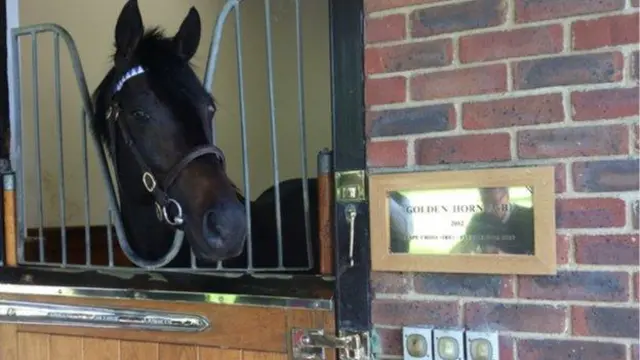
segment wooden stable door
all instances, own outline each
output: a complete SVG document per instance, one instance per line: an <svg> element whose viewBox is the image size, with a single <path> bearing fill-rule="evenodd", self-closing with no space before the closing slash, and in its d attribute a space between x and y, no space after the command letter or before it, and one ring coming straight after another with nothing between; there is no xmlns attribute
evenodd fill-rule
<svg viewBox="0 0 640 360"><path fill-rule="evenodd" d="M88 299L38 296L0 295L2 299L117 308L128 308L197 314L204 316L211 322L211 328L199 333L165 332L44 325L0 324L0 360L284 360L289 359L289 330L295 327L324 329L329 332L334 332L333 312L324 310L290 309L278 307L247 306L136 300ZM327 359L336 359L332 355L328 354Z"/></svg>

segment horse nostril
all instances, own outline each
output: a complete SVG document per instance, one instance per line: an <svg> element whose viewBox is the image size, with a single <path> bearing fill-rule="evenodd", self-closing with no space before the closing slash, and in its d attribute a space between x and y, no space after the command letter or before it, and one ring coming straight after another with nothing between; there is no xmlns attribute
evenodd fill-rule
<svg viewBox="0 0 640 360"><path fill-rule="evenodd" d="M220 232L217 226L216 220L216 216L214 210L209 210L204 214L203 219L203 233L204 237L208 239L213 238L220 238L221 236Z"/></svg>

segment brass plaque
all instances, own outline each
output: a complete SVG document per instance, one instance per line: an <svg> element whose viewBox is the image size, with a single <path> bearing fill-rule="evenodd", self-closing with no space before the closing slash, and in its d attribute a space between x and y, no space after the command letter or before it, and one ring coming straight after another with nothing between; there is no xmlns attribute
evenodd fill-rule
<svg viewBox="0 0 640 360"><path fill-rule="evenodd" d="M526 186L508 187L463 188L428 190L394 191L388 192L388 208L390 235L390 253L396 253L444 255L449 254L511 254L534 255L534 231L533 188Z"/></svg>

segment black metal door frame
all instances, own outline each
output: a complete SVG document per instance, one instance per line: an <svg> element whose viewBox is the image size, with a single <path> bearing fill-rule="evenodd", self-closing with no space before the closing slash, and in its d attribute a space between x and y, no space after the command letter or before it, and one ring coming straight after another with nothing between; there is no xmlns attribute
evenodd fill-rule
<svg viewBox="0 0 640 360"><path fill-rule="evenodd" d="M364 21L363 0L330 0L331 61L333 167L335 172L366 170L365 106L364 101ZM368 200L355 203L357 211L354 236L354 265L349 267L349 224L345 215L345 204L336 199L334 214L335 233L334 254L334 268L336 279L336 287L334 297L336 325L338 331L362 332L371 330L370 250L369 227L369 207Z"/></svg>

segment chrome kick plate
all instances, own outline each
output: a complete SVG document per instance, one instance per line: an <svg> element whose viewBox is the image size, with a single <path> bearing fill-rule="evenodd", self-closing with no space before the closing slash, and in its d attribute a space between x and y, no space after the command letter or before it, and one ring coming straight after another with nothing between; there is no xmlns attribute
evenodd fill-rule
<svg viewBox="0 0 640 360"><path fill-rule="evenodd" d="M9 323L49 325L106 328L133 329L152 331L185 332L200 332L208 329L211 325L207 318L198 315L173 313L135 309L119 309L31 302L0 300L0 323Z"/></svg>
<svg viewBox="0 0 640 360"><path fill-rule="evenodd" d="M340 360L371 360L370 351L369 334L365 332L360 333L342 332L340 337L324 333L323 329L306 329L294 328L291 332L291 341L293 360L322 360L326 359L325 349L337 349Z"/></svg>

